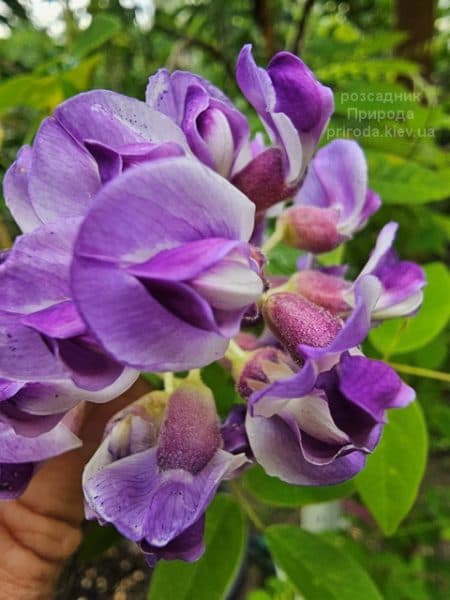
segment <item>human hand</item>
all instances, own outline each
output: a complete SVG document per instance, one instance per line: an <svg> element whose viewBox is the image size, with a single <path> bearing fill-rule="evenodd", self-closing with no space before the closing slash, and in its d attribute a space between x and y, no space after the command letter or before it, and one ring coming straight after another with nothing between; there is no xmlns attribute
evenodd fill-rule
<svg viewBox="0 0 450 600"><path fill-rule="evenodd" d="M0 600L47 600L52 597L54 587L65 560L75 552L82 539L81 528L84 513L81 479L84 466L94 452L102 438L104 426L111 416L148 391L148 386L144 380L138 380L134 386L124 394L113 401L102 405L87 403L78 406L71 412L72 429L83 441L82 447L47 461L33 478L25 493L17 500L0 502Z"/></svg>

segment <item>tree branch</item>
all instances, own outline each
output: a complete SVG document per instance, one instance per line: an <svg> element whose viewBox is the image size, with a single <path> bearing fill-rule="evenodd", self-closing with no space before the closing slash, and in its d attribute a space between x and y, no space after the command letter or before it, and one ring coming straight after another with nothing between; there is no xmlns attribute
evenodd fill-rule
<svg viewBox="0 0 450 600"><path fill-rule="evenodd" d="M161 24L156 23L153 28L169 36L183 41L186 46L191 46L196 47L202 50L224 65L225 68L228 75L234 80L234 67L226 58L218 48L211 44L205 41L180 32L178 30L172 29Z"/></svg>
<svg viewBox="0 0 450 600"><path fill-rule="evenodd" d="M307 23L309 16L314 4L314 0L306 0L303 10L297 25L295 38L294 39L291 50L293 54L299 55L302 49Z"/></svg>

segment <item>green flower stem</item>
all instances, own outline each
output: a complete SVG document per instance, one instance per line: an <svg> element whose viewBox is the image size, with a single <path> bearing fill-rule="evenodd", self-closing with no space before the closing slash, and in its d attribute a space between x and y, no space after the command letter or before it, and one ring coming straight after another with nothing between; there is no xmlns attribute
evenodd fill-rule
<svg viewBox="0 0 450 600"><path fill-rule="evenodd" d="M229 481L228 483L231 490L236 499L239 503L248 517L251 522L254 526L260 533L264 533L266 529L266 525L262 521L248 500L243 492L241 487L237 481Z"/></svg>
<svg viewBox="0 0 450 600"><path fill-rule="evenodd" d="M450 383L450 374L439 371L431 370L430 369L401 364L389 361L389 365L394 368L397 372L415 376L433 379Z"/></svg>

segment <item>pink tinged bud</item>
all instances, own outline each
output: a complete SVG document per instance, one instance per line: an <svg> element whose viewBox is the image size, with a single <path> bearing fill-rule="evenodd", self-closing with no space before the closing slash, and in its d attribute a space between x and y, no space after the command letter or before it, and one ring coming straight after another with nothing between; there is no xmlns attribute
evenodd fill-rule
<svg viewBox="0 0 450 600"><path fill-rule="evenodd" d="M244 366L239 376L237 383L237 388L238 392L243 398L247 400L253 392L258 391L270 384L280 379L290 377L295 373L295 368L290 359L290 357L280 350L272 347L264 347L252 353L249 359Z"/></svg>
<svg viewBox="0 0 450 600"><path fill-rule="evenodd" d="M318 271L308 269L294 274L289 281L288 288L291 292L296 292L312 302L326 309L333 314L338 315L347 313L351 308L345 299L345 293L351 289L352 284L339 277Z"/></svg>
<svg viewBox="0 0 450 600"><path fill-rule="evenodd" d="M281 341L293 358L298 362L302 362L302 358L299 353L298 346L303 344L315 347L326 347L332 342L342 327L339 319L323 308L296 294L287 292L274 294L268 297L262 308L264 317L268 326Z"/></svg>
<svg viewBox="0 0 450 600"><path fill-rule="evenodd" d="M225 177L229 176L233 163L235 152L235 145L232 132L226 115L220 110L216 108L209 108L202 113L198 118L197 122L199 133L207 145L216 171L221 175Z"/></svg>
<svg viewBox="0 0 450 600"><path fill-rule="evenodd" d="M333 209L297 205L289 208L281 214L279 221L279 225L283 228L284 240L290 246L317 254L327 252L332 250L339 246L345 238L340 234L337 227L339 218L339 213Z"/></svg>
<svg viewBox="0 0 450 600"><path fill-rule="evenodd" d="M221 445L220 426L212 393L206 386L184 382L175 391L170 397L164 421L160 431L157 454L158 465L161 470L178 469L183 469L195 474L205 467L212 458Z"/></svg>

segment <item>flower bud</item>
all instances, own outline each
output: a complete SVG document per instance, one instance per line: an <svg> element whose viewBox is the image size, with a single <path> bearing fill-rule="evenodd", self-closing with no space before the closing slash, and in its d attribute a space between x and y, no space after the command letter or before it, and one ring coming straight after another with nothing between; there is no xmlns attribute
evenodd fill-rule
<svg viewBox="0 0 450 600"><path fill-rule="evenodd" d="M295 273L290 279L287 288L290 291L301 295L312 302L324 308L333 314L338 315L348 312L351 308L344 298L344 293L351 288L351 283L337 276L326 273L317 270L308 269Z"/></svg>
<svg viewBox="0 0 450 600"><path fill-rule="evenodd" d="M284 241L289 245L299 249L318 254L330 251L334 249L341 244L344 238L339 232L337 227L339 215L336 210L306 206L300 206L296 205L289 208L283 212L279 219L279 224L282 228Z"/></svg>
<svg viewBox="0 0 450 600"><path fill-rule="evenodd" d="M237 381L237 388L238 392L243 398L247 400L253 392L257 391L276 380L288 377L293 374L289 357L280 350L268 346L257 350L251 354L249 359L244 366Z"/></svg>
<svg viewBox="0 0 450 600"><path fill-rule="evenodd" d="M268 297L262 308L263 314L267 324L272 331L281 341L296 362L302 362L302 358L297 347L301 344L316 347L325 347L329 345L341 329L341 321L323 308L296 294L286 292L274 294Z"/></svg>

